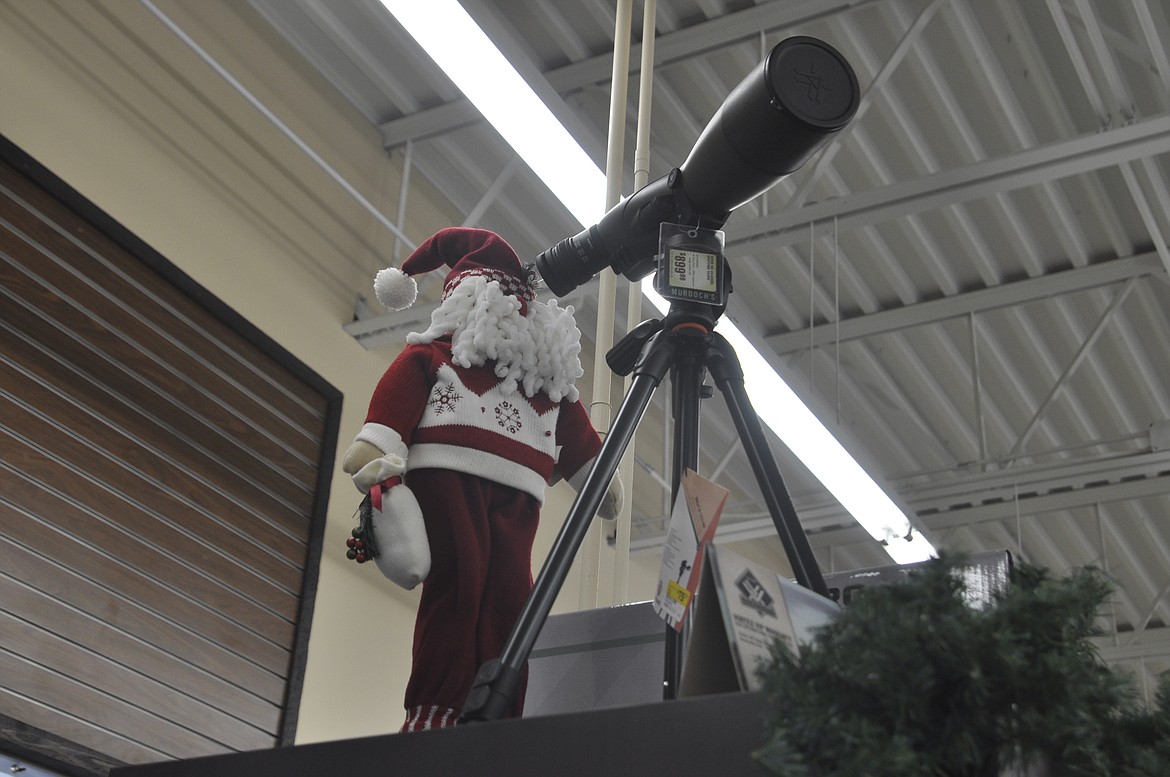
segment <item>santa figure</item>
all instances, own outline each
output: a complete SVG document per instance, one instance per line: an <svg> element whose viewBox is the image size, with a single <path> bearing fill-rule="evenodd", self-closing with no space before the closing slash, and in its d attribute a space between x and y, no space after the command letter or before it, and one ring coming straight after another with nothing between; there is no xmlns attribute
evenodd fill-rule
<svg viewBox="0 0 1170 777"><path fill-rule="evenodd" d="M480 665L499 656L532 588L531 551L546 487L561 478L580 488L601 445L574 384L583 373L579 358L580 334L569 308L536 301L532 276L501 236L480 229L448 228L427 239L398 269L381 270L375 280L375 294L388 307L399 310L413 304L418 288L411 276L449 266L441 301L424 332L408 334L406 347L390 366L373 392L366 421L344 456L343 467L360 491L373 497L379 568L406 588L421 579L423 586L414 634L412 670L406 691L404 732L454 725ZM615 478L598 514L613 518L621 505L621 485ZM510 715L519 717L525 696L522 683Z"/></svg>

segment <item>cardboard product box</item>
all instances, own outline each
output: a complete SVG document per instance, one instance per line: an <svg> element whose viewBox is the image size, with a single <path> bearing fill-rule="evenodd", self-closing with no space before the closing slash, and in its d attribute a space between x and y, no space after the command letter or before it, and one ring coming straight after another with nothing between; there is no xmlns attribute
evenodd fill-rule
<svg viewBox="0 0 1170 777"><path fill-rule="evenodd" d="M679 696L690 696L738 691L759 691L762 687L759 670L769 657L771 645L778 641L793 649L798 645L810 642L815 628L829 622L839 610L837 603L779 575L774 571L712 543L707 548L692 617L691 636L684 661Z"/></svg>
<svg viewBox="0 0 1170 777"><path fill-rule="evenodd" d="M1010 580L1012 560L1010 552L1003 550L970 555L962 570L967 589L968 603L976 607L982 607L991 602L996 592L1005 590ZM889 584L904 579L907 574L923 562L913 564L884 566L823 575L831 598L843 607L848 606L854 597L869 587Z"/></svg>

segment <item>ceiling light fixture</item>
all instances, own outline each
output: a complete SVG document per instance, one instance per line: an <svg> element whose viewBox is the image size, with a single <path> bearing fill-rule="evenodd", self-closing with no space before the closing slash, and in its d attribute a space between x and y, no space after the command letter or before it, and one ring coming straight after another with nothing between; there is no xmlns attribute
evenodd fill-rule
<svg viewBox="0 0 1170 777"><path fill-rule="evenodd" d="M604 175L456 0L380 0L390 12L583 226L597 222L604 213ZM913 532L906 516L796 395L737 326L725 317L716 326L737 352L745 373L745 388L761 419L899 564L920 561L935 555L935 548L919 533ZM644 295L664 313L667 303L654 292L648 278L641 285Z"/></svg>
<svg viewBox="0 0 1170 777"><path fill-rule="evenodd" d="M570 134L456 0L380 0L407 31L582 225L593 223L604 214L605 176Z"/></svg>

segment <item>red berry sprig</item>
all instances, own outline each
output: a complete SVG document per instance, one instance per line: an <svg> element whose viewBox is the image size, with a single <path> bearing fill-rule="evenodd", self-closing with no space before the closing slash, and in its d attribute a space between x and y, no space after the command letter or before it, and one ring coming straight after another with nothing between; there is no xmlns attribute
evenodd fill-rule
<svg viewBox="0 0 1170 777"><path fill-rule="evenodd" d="M347 558L361 564L378 556L379 554L373 531L373 510L370 495L366 495L356 512L358 519L358 525L351 530L351 535L346 541L347 550L346 554Z"/></svg>
<svg viewBox="0 0 1170 777"><path fill-rule="evenodd" d="M351 537L347 538L346 542L347 550L346 555L348 559L353 560L360 564L364 563L369 560L366 550L365 542L361 537L362 532L360 527L355 527L351 532Z"/></svg>

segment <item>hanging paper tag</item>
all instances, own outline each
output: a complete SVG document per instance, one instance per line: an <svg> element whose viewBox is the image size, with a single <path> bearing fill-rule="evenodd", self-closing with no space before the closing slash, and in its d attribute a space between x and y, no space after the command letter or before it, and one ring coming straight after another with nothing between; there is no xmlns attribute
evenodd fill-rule
<svg viewBox="0 0 1170 777"><path fill-rule="evenodd" d="M704 478L688 469L682 477L682 487L671 516L660 569L660 575L654 605L655 611L672 627L680 631L686 614L690 607L699 582L705 544L713 539L720 515L729 493L727 489Z"/></svg>

